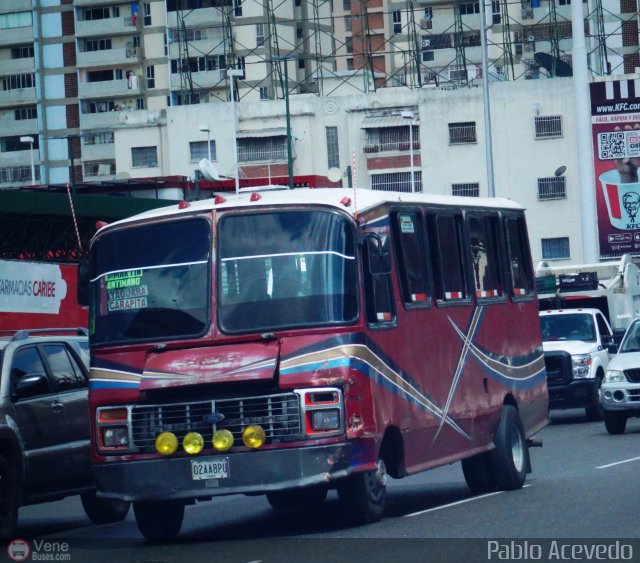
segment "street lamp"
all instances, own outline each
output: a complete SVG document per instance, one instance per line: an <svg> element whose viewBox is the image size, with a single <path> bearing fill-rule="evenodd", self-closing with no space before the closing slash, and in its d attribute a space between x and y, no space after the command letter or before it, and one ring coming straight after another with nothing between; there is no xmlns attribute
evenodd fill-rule
<svg viewBox="0 0 640 563"><path fill-rule="evenodd" d="M411 185L411 193L415 193L414 174L414 158L413 137L412 128L413 130L414 115L412 111L408 110L403 110L401 114L402 118L408 120L409 124L409 133L410 155L410 163Z"/></svg>
<svg viewBox="0 0 640 563"><path fill-rule="evenodd" d="M30 152L31 174L31 179L33 184L35 185L35 169L34 160L33 145L35 141L34 137L30 136L20 136L20 142L25 143L30 143Z"/></svg>
<svg viewBox="0 0 640 563"><path fill-rule="evenodd" d="M232 109L233 127L233 139L234 161L235 183L235 190L237 195L239 192L239 170L238 157L237 134L237 120L235 98L234 85L235 83L234 78L243 76L245 72L241 69L227 69L227 74L230 79L230 92Z"/></svg>
<svg viewBox="0 0 640 563"><path fill-rule="evenodd" d="M210 128L206 125L200 124L198 129L202 132L206 132L207 136L208 158L209 161L213 160L212 159L211 147L210 138Z"/></svg>

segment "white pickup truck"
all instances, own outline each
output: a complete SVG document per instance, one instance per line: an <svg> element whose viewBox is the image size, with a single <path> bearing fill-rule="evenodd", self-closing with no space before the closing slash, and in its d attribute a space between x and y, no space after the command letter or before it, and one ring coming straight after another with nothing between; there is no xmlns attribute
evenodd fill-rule
<svg viewBox="0 0 640 563"><path fill-rule="evenodd" d="M613 337L611 327L600 310L592 308L545 310L540 312L540 319L550 404L549 409L585 408L588 420L601 420L603 415L600 399L600 389L609 361L608 347L613 341Z"/></svg>

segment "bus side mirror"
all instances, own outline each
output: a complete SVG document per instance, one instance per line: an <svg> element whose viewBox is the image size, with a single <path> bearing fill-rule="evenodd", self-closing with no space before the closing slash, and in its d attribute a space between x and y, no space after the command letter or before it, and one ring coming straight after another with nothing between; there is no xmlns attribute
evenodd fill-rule
<svg viewBox="0 0 640 563"><path fill-rule="evenodd" d="M392 272L391 255L389 249L389 236L377 233L371 233L366 237L366 242L369 270L372 275L388 275Z"/></svg>
<svg viewBox="0 0 640 563"><path fill-rule="evenodd" d="M90 285L89 264L88 259L83 259L78 265L77 276L77 301L80 306L89 306Z"/></svg>

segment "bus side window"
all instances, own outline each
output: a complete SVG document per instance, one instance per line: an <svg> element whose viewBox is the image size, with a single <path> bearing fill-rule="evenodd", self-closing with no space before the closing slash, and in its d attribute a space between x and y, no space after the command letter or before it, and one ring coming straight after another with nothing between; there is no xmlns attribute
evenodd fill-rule
<svg viewBox="0 0 640 563"><path fill-rule="evenodd" d="M431 247L431 255L434 267L435 296L439 301L452 302L468 299L468 292L463 259L462 232L462 214L440 213L433 213L428 216L428 236Z"/></svg>
<svg viewBox="0 0 640 563"><path fill-rule="evenodd" d="M428 281L426 266L423 232L423 228L420 215L414 212L397 212L393 218L399 269L399 275L404 302L408 304L420 304L425 305L429 303L431 298Z"/></svg>
<svg viewBox="0 0 640 563"><path fill-rule="evenodd" d="M367 240L362 253L363 258L365 289L365 301L367 322L370 324L386 325L395 323L396 318L393 300L393 293L390 274L372 274L369 262L370 258L369 250L366 245L374 243L380 243L384 247L388 249L389 245L389 236L385 234L380 234L377 241Z"/></svg>
<svg viewBox="0 0 640 563"><path fill-rule="evenodd" d="M518 297L533 296L532 268L528 240L525 223L523 217L507 217L505 220L505 227L507 244L512 297Z"/></svg>
<svg viewBox="0 0 640 563"><path fill-rule="evenodd" d="M484 214L480 216L476 216L471 213L468 217L468 225L471 251L472 255L473 276L475 287L476 298L494 298L503 296L503 284L499 257L498 220L497 214Z"/></svg>

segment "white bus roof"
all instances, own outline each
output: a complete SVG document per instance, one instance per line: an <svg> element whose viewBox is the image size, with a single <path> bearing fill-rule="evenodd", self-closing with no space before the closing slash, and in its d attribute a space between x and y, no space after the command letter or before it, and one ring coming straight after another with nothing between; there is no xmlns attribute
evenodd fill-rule
<svg viewBox="0 0 640 563"><path fill-rule="evenodd" d="M356 212L360 214L370 209L389 203L414 203L468 207L522 210L522 206L508 199L448 196L429 194L415 194L364 189L320 188L298 188L291 190L278 186L266 186L237 194L223 194L224 202L216 203L214 198L190 202L188 206L177 204L148 211L108 225L124 224L142 219L160 218L175 215L190 214L200 211L207 211L246 207L263 207L275 205L300 205L317 204L336 207L352 215ZM253 202L251 198L256 192L261 197ZM346 206L343 198L348 198L351 202Z"/></svg>

